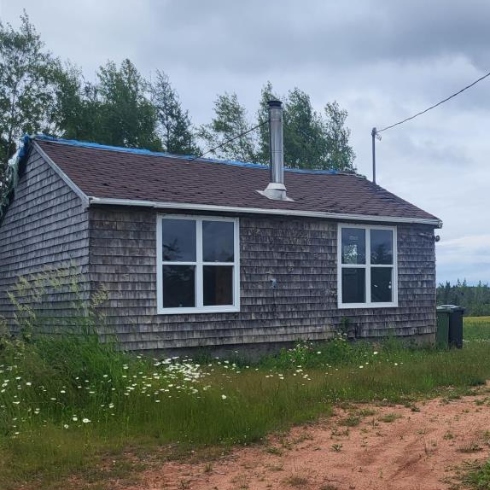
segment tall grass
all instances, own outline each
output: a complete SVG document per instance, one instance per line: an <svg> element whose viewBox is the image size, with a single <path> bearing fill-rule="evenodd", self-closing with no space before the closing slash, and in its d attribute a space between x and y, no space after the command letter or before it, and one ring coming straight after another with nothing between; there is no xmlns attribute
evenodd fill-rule
<svg viewBox="0 0 490 490"><path fill-rule="evenodd" d="M2 337L0 347L0 489L18 488L22 482L31 482L34 488L54 488L65 476L99 466L102 456L137 446L152 448L168 443L181 446L245 444L260 440L269 432L329 414L333 404L345 401L354 402L383 400L398 402L434 394L448 386L463 390L482 383L490 377L490 337L487 333L490 325L483 322L477 325L465 318L465 337L470 339L461 350L412 349L392 340L384 343L350 343L340 336L333 341L321 344L302 343L254 366L217 359L205 364L198 364L187 359L150 359L120 352L112 342L101 342L92 329L85 329L84 335L26 336L24 340ZM35 318L28 312L28 320L35 323Z"/></svg>

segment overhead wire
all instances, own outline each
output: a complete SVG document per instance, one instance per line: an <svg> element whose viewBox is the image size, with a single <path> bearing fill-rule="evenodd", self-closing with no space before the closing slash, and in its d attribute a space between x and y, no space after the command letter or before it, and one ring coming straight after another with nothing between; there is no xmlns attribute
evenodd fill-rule
<svg viewBox="0 0 490 490"><path fill-rule="evenodd" d="M207 154L212 153L226 145L242 137L263 126L268 123L268 118L257 125L240 134L226 140L217 146L211 149L207 150L199 155L196 156L188 161L193 161L197 159L202 158Z"/></svg>
<svg viewBox="0 0 490 490"><path fill-rule="evenodd" d="M388 126L382 129L374 131L377 134L383 132L400 125L413 119L428 112L433 109L439 106L457 96L475 85L490 76L490 72L489 72L463 88L457 92L424 110L419 112L414 115L396 123Z"/></svg>

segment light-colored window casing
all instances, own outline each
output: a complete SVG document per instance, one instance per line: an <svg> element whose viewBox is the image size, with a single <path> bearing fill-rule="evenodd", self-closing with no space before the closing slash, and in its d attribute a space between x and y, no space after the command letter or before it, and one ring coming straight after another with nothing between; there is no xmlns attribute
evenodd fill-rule
<svg viewBox="0 0 490 490"><path fill-rule="evenodd" d="M156 243L157 247L156 259L157 263L157 314L163 314L213 313L240 312L240 274L239 219L210 216L168 215L157 215L156 233L157 237ZM233 289L233 305L219 305L207 306L203 305L203 268L207 263L203 261L202 250L202 221L224 221L234 223L234 262L218 263L214 262L208 264L217 266L222 265L233 267L233 277L232 281ZM196 221L196 262L163 262L162 243L162 222L164 218L171 219L186 219ZM192 307L182 307L164 308L163 303L162 268L164 264L187 265L196 265L196 271L195 288L196 306Z"/></svg>
<svg viewBox="0 0 490 490"><path fill-rule="evenodd" d="M338 279L337 283L338 309L367 308L385 308L398 306L398 273L397 230L396 226L362 225L358 225L343 223L339 223L337 233L338 237L337 248L337 275ZM392 302L371 302L371 240L367 238L370 237L370 230L389 230L393 232L393 264L385 265L376 264L374 267L389 267L393 269L392 284ZM342 264L342 228L354 228L366 230L366 264ZM365 268L366 272L365 277L366 299L366 303L343 303L342 294L342 268Z"/></svg>

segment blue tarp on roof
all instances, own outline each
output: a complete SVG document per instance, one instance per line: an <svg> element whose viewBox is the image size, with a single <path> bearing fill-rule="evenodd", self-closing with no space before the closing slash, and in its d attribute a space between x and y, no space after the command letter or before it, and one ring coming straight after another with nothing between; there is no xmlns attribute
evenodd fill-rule
<svg viewBox="0 0 490 490"><path fill-rule="evenodd" d="M245 162L231 160L215 159L189 155L178 155L165 152L156 152L144 149L111 146L91 142L87 142L75 140L68 140L42 134L32 137L32 139L37 140L52 141L61 144L86 148L90 148L115 152L120 152L138 155L153 156L161 156L190 161L231 165L249 168L263 169L268 170L270 166L259 163ZM297 173L318 174L325 174L329 175L341 173L335 170L296 169L286 167L284 171Z"/></svg>

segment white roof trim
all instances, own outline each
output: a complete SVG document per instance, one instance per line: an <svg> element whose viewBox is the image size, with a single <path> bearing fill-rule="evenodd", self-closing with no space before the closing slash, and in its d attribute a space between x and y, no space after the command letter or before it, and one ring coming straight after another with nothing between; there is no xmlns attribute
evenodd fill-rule
<svg viewBox="0 0 490 490"><path fill-rule="evenodd" d="M234 213L245 213L269 215L277 215L332 219L343 221L377 222L422 224L431 225L438 228L442 228L442 221L438 219L379 216L338 213L330 213L314 211L307 211L284 209L268 209L210 205L185 203L161 202L138 200L88 197L89 204L147 207L159 209L181 210Z"/></svg>
<svg viewBox="0 0 490 490"><path fill-rule="evenodd" d="M88 207L90 203L89 197L68 177L40 147L35 140L32 140L36 149L43 158L48 164L59 176L71 189L74 192L80 197L85 207Z"/></svg>

